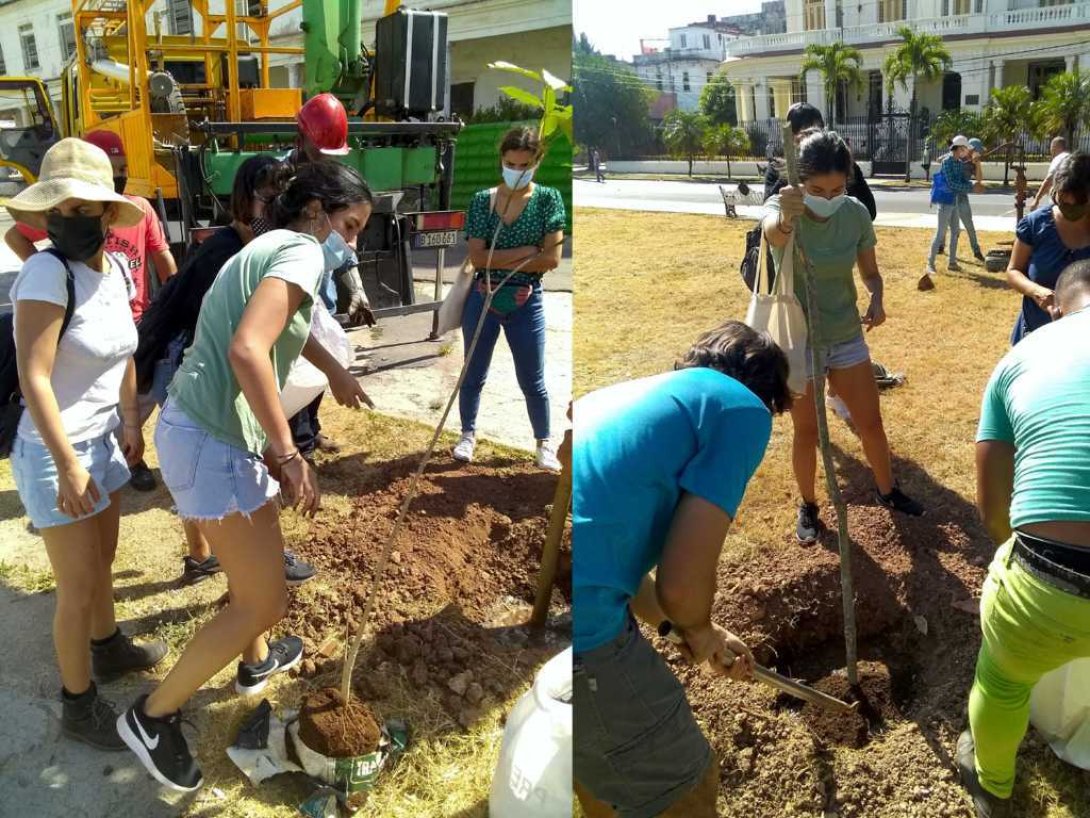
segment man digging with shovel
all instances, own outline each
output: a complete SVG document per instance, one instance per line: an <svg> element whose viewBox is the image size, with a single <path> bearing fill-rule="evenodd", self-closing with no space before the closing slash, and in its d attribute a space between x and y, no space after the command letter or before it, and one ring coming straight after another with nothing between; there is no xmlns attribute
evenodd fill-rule
<svg viewBox="0 0 1090 818"><path fill-rule="evenodd" d="M957 755L962 778L980 818L1014 817L1010 802L1014 784L1016 751L1028 727L1031 691L1041 676L1075 659L1090 656L1090 344L1090 259L1073 263L1061 274L1055 292L1054 322L1039 329L1013 348L998 365L985 391L976 445L978 504L987 532L1000 546L988 571L981 597L982 642L969 701L970 729L959 738Z"/></svg>
<svg viewBox="0 0 1090 818"><path fill-rule="evenodd" d="M789 409L788 360L770 337L734 320L702 335L671 373L618 384L587 395L575 404L573 548L575 789L589 817L644 818L657 815L714 818L720 771L716 757L693 717L682 686L653 646L642 636L635 618L656 627L669 620L686 658L735 679L750 679L755 665L750 651L737 637L711 621L719 554L748 482L762 460L771 432L771 416Z"/></svg>

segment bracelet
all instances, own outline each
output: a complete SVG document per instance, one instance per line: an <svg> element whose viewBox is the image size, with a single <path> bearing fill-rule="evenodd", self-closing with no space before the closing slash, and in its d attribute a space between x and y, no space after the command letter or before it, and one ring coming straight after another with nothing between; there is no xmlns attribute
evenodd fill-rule
<svg viewBox="0 0 1090 818"><path fill-rule="evenodd" d="M782 219L778 217L776 225L778 230L782 231L781 232L789 235L794 232L794 226L790 229L784 229L782 222Z"/></svg>
<svg viewBox="0 0 1090 818"><path fill-rule="evenodd" d="M123 423L124 427L127 428L142 429L142 424L136 423Z"/></svg>
<svg viewBox="0 0 1090 818"><path fill-rule="evenodd" d="M288 464L301 456L301 452L297 449L287 455L276 457L278 466L284 466Z"/></svg>

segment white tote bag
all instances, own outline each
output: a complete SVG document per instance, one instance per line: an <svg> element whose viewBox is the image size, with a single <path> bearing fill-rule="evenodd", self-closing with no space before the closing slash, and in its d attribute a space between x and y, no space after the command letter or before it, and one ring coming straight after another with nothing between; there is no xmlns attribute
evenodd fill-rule
<svg viewBox="0 0 1090 818"><path fill-rule="evenodd" d="M1059 758L1074 766L1090 771L1090 657L1075 660L1045 675L1034 688L1031 699L1031 722L1044 737Z"/></svg>
<svg viewBox="0 0 1090 818"><path fill-rule="evenodd" d="M450 290L445 297L438 311L437 335L444 335L461 326L465 305L474 280L474 269L467 256Z"/></svg>
<svg viewBox="0 0 1090 818"><path fill-rule="evenodd" d="M758 263L757 277L745 321L747 325L759 331L767 331L784 352L789 362L788 386L792 393L800 395L805 393L807 381L807 325L803 309L794 292L794 234L789 238L784 248L782 260L773 285L769 288L766 258L768 243L762 234Z"/></svg>
<svg viewBox="0 0 1090 818"><path fill-rule="evenodd" d="M281 405L286 417L291 418L325 391L328 385L327 377L300 354L293 364L280 395ZM347 334L320 299L316 299L313 306L310 333L343 367L348 368L354 359L354 347Z"/></svg>
<svg viewBox="0 0 1090 818"><path fill-rule="evenodd" d="M436 334L442 336L461 326L465 306L474 278L474 268L467 256L455 281L439 308ZM495 209L498 188L491 188L490 193L490 212Z"/></svg>

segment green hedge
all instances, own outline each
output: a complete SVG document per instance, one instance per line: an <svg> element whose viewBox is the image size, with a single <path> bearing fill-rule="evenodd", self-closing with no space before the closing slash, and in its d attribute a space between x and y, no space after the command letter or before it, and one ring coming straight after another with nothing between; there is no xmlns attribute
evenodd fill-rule
<svg viewBox="0 0 1090 818"><path fill-rule="evenodd" d="M493 187L500 182L498 147L505 133L512 127L526 123L509 122L469 125L462 129L457 139L452 196L452 208L466 209L474 193L482 189ZM566 137L561 136L553 141L535 177L536 182L559 189L565 204L567 219L566 234L570 235L572 215L572 148Z"/></svg>

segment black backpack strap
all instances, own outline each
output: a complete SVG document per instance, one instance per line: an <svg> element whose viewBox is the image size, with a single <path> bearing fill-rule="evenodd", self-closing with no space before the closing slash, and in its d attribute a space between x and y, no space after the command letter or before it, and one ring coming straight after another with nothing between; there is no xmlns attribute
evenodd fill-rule
<svg viewBox="0 0 1090 818"><path fill-rule="evenodd" d="M65 313L60 334L62 337L70 324L74 313L76 297L75 293L74 274L67 259L61 252L54 248L50 247L42 251L51 254L63 264L66 272L66 286L67 300L65 309Z"/></svg>

